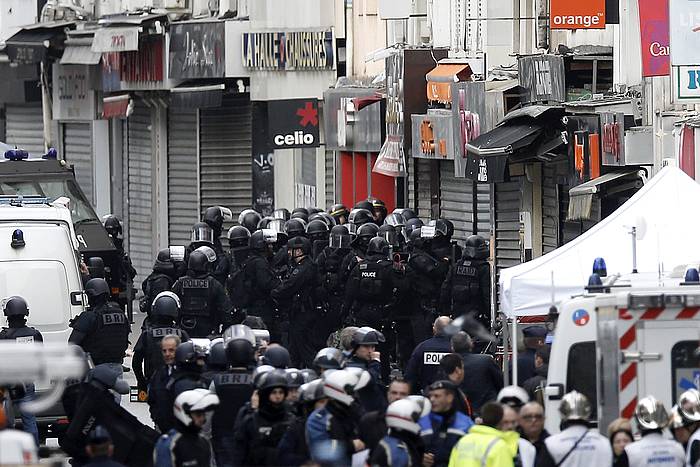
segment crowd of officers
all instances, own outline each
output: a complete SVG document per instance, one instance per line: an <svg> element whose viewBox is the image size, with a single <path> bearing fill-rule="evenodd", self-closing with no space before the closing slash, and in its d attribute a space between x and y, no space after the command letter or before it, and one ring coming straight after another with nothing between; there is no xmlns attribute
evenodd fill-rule
<svg viewBox="0 0 700 467"><path fill-rule="evenodd" d="M463 249L452 241L453 225L443 218L425 225L407 208L388 213L381 200L370 199L349 210L337 204L328 213L313 209L279 210L267 218L247 209L227 232L228 252L221 243L224 223L233 216L225 207L210 207L192 230L192 242L186 247L172 247L159 251L152 273L143 281L140 308L147 316L133 348L133 369L138 382L140 398L147 401L157 433L141 427L135 440L122 428L113 442L107 426L94 428L96 413L85 413L84 404L97 404L118 418L119 397L110 394L117 389L131 328L122 305L114 302L110 286L103 277L84 277L89 309L74 320L69 341L82 347L95 365L75 401L63 400L71 422L61 444L77 465L118 465L107 459L114 451L126 465L140 465L151 457L156 466L249 466L344 465L452 467L696 465L700 460L700 392L687 391L669 414L653 396L640 399L634 417L642 438L633 442L630 423L612 427L609 440L588 427L592 404L578 391L564 395L560 408L562 433L550 436L545 430L543 406L531 400L545 378L549 356L543 327L524 329L526 350L518 359L519 386L503 387L503 375L491 356L484 354L491 326L488 245L480 236L469 237ZM11 297L2 305L10 327L0 333L1 338L41 341L41 334L25 324L29 311L22 297ZM661 435L669 430L686 447ZM72 423L82 416L87 420L77 430Z"/></svg>

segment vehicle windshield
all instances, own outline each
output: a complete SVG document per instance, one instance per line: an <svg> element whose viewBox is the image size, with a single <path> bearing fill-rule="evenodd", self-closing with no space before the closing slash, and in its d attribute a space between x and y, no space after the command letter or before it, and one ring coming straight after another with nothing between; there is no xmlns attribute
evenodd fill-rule
<svg viewBox="0 0 700 467"><path fill-rule="evenodd" d="M70 198L70 207L73 223L92 221L100 222L94 211L77 187L75 181L68 179L63 180L45 180L23 181L19 180L13 181L0 181L0 196L13 196L17 195L30 196L38 196L48 198L51 202L60 197L64 196Z"/></svg>

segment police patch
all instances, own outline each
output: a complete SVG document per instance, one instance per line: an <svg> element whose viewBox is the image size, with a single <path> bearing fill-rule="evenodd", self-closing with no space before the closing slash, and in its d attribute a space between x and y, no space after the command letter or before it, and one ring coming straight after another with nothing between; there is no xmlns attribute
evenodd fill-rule
<svg viewBox="0 0 700 467"><path fill-rule="evenodd" d="M439 365L440 361L444 356L450 354L447 352L423 352L423 365Z"/></svg>
<svg viewBox="0 0 700 467"><path fill-rule="evenodd" d="M25 336L23 337L19 337L15 338L15 342L19 344L33 344L34 342L34 337L32 336Z"/></svg>
<svg viewBox="0 0 700 467"><path fill-rule="evenodd" d="M122 313L102 313L103 326L104 325L126 324L126 316Z"/></svg>
<svg viewBox="0 0 700 467"><path fill-rule="evenodd" d="M162 338L168 335L172 335L181 336L181 330L176 328L165 327L163 328L152 328L151 333L152 337L157 338Z"/></svg>
<svg viewBox="0 0 700 467"><path fill-rule="evenodd" d="M239 374L222 374L218 376L217 384L222 385L246 385L251 384L253 380L252 375L248 374Z"/></svg>
<svg viewBox="0 0 700 467"><path fill-rule="evenodd" d="M456 273L457 275L466 276L476 276L477 274L477 270L475 267L460 265L456 267Z"/></svg>
<svg viewBox="0 0 700 467"><path fill-rule="evenodd" d="M196 289L207 289L209 285L208 279L185 278L182 280L183 288Z"/></svg>
<svg viewBox="0 0 700 467"><path fill-rule="evenodd" d="M368 272L365 271L361 273L361 277L364 278L376 278L377 276L377 275L376 271Z"/></svg>

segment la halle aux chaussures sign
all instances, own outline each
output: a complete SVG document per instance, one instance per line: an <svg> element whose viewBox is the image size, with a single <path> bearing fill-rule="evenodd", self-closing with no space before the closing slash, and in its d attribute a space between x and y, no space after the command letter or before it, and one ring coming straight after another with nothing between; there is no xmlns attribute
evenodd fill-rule
<svg viewBox="0 0 700 467"><path fill-rule="evenodd" d="M273 149L308 148L320 147L318 99L304 99L268 101L268 121L269 133Z"/></svg>

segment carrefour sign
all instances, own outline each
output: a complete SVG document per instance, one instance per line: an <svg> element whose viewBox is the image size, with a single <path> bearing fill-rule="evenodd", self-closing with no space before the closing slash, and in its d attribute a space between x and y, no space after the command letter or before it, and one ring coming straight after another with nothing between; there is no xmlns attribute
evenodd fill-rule
<svg viewBox="0 0 700 467"><path fill-rule="evenodd" d="M605 29L605 0L551 0L550 9L550 25L551 29Z"/></svg>
<svg viewBox="0 0 700 467"><path fill-rule="evenodd" d="M244 67L249 69L266 70L285 70L289 71L304 70L331 70L335 68L334 53L334 39L332 31L305 31L301 32L272 32L244 33L242 43L242 58Z"/></svg>

